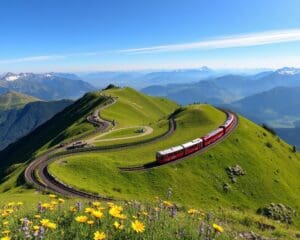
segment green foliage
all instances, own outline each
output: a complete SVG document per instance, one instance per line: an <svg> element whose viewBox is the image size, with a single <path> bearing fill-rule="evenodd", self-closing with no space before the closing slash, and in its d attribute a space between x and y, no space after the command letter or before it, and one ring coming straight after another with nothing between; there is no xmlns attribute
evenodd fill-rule
<svg viewBox="0 0 300 240"><path fill-rule="evenodd" d="M14 108L18 108L22 107L28 103L37 101L41 101L40 100L34 97L19 93L17 92L11 91L4 94L0 95L0 112L4 110L12 109Z"/></svg>
<svg viewBox="0 0 300 240"><path fill-rule="evenodd" d="M57 113L61 111L73 102L69 100L59 100L61 101L45 102L38 101L29 103L24 106L17 109L12 109L1 112L0 129L1 134L0 137L0 149L2 149L7 146L7 145L24 136L40 125L45 122L51 118Z"/></svg>
<svg viewBox="0 0 300 240"><path fill-rule="evenodd" d="M152 202L126 201L128 202L90 202L78 200L66 200L59 198L54 195L50 195L51 199L44 194L44 198L40 203L36 200L21 202L15 199L12 201L1 202L1 237L7 236L13 239L24 239L26 235L30 239L39 238L41 235L45 240L54 239L75 240L88 239L93 239L97 231L104 234L106 239L171 239L184 239L191 240L196 239L203 240L207 239L224 240L232 240L237 234L249 232L251 228L251 234L263 238L275 236L286 240L290 240L297 234L296 229L292 226L287 230L285 225L262 217L258 218L251 213L245 212L243 213L249 215L245 218L241 212L234 210L227 211L221 208L215 211L206 209L185 208L169 200L165 201L159 198ZM138 233L132 224L137 222L143 226ZM266 231L259 226L272 226L272 230ZM45 231L41 233L42 227Z"/></svg>

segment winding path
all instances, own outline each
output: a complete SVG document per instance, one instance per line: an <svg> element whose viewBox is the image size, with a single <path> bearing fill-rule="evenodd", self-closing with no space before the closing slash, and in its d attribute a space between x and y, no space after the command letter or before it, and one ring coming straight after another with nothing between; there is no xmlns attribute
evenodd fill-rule
<svg viewBox="0 0 300 240"><path fill-rule="evenodd" d="M142 145L148 143L154 143L162 140L170 136L176 130L176 123L174 119L170 117L169 122L169 130L162 135L152 139L148 139L135 143L122 144L113 146L97 147L78 149L58 153L59 150L63 150L66 146L51 150L50 150L32 161L26 169L24 175L26 182L41 191L51 191L67 197L79 197L93 199L114 200L104 196L85 192L67 185L51 175L48 170L48 165L52 162L63 156L73 155L82 152L100 152L115 149L122 149ZM108 98L108 102L103 106L97 109L92 115L87 117L87 121L98 126L96 132L106 131L112 124L112 122L98 117L101 110L116 103L116 99L112 98ZM235 118L235 123L233 128L229 132L216 142L205 148L188 156L169 163L176 162L204 152L221 142L233 132L238 124L237 118ZM146 170L158 166L155 161L142 166L124 167L118 168L122 171L131 171Z"/></svg>
<svg viewBox="0 0 300 240"><path fill-rule="evenodd" d="M60 150L66 149L69 145L50 150L33 160L26 169L24 173L25 180L28 184L33 186L37 189L41 191L52 191L67 197L80 197L92 199L98 199L111 200L113 199L93 194L84 192L76 189L63 183L56 179L49 173L48 169L48 165L53 161L57 159L62 156L73 155L82 152L101 152L106 151L112 149L124 149L141 145L148 143L154 143L162 140L172 135L176 128L176 123L174 119L170 117L169 122L169 127L168 131L160 136L151 139L147 139L136 143L130 143L117 145L113 146L95 147L76 149L59 153ZM117 101L114 98L113 101L109 101L109 103L97 109L91 116L87 117L87 121L98 126L98 128L91 134L92 136L95 132L106 131L112 123L111 121L105 120L101 118L96 119L92 117L93 115L100 116L99 113L101 110L112 105Z"/></svg>

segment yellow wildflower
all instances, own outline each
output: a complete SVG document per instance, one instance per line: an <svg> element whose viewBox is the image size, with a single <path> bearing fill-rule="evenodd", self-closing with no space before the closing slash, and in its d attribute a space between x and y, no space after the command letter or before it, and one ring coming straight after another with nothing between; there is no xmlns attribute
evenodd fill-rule
<svg viewBox="0 0 300 240"><path fill-rule="evenodd" d="M86 216L77 216L75 219L76 221L80 223L84 223L88 221L88 217Z"/></svg>
<svg viewBox="0 0 300 240"><path fill-rule="evenodd" d="M96 201L92 203L93 206L98 207L102 204L98 201Z"/></svg>
<svg viewBox="0 0 300 240"><path fill-rule="evenodd" d="M163 204L167 207L172 207L173 205L171 202L167 201L163 201Z"/></svg>
<svg viewBox="0 0 300 240"><path fill-rule="evenodd" d="M22 206L23 204L23 202L17 202L18 207L19 206Z"/></svg>
<svg viewBox="0 0 300 240"><path fill-rule="evenodd" d="M189 209L188 212L188 214L193 215L197 214L200 212L198 210L194 209Z"/></svg>
<svg viewBox="0 0 300 240"><path fill-rule="evenodd" d="M9 225L9 222L8 221L4 221L3 224L4 226Z"/></svg>
<svg viewBox="0 0 300 240"><path fill-rule="evenodd" d="M9 207L12 207L16 205L16 203L14 202L10 202L6 205Z"/></svg>
<svg viewBox="0 0 300 240"><path fill-rule="evenodd" d="M94 223L94 221L92 220L88 220L87 223L89 225L93 225Z"/></svg>
<svg viewBox="0 0 300 240"><path fill-rule="evenodd" d="M119 222L115 221L114 224L113 224L116 229L118 229L119 228L121 224Z"/></svg>
<svg viewBox="0 0 300 240"><path fill-rule="evenodd" d="M215 231L220 233L224 232L224 228L223 227L219 225L214 223L213 226L213 227Z"/></svg>
<svg viewBox="0 0 300 240"><path fill-rule="evenodd" d="M41 228L39 226L35 225L34 227L33 225L33 230L37 231Z"/></svg>
<svg viewBox="0 0 300 240"><path fill-rule="evenodd" d="M39 222L43 225L41 226L44 226L50 222L50 220L48 219L43 219Z"/></svg>
<svg viewBox="0 0 300 240"><path fill-rule="evenodd" d="M11 240L11 238L7 236L3 237L2 236L1 240Z"/></svg>
<svg viewBox="0 0 300 240"><path fill-rule="evenodd" d="M37 214L33 216L35 217L33 218L37 218L37 219L41 218L41 215Z"/></svg>
<svg viewBox="0 0 300 240"><path fill-rule="evenodd" d="M97 211L95 209L92 213L92 214L94 217L99 219L103 217L103 213L101 211Z"/></svg>
<svg viewBox="0 0 300 240"><path fill-rule="evenodd" d="M48 209L52 206L48 203L44 203L41 205L43 207L41 208Z"/></svg>
<svg viewBox="0 0 300 240"><path fill-rule="evenodd" d="M56 201L51 201L51 203L54 207L55 206L59 203Z"/></svg>
<svg viewBox="0 0 300 240"><path fill-rule="evenodd" d="M109 214L113 216L114 217L122 219L126 219L126 216L125 215L121 213L123 209L121 206L117 206L115 205L111 207L109 211Z"/></svg>
<svg viewBox="0 0 300 240"><path fill-rule="evenodd" d="M66 201L64 199L60 198L58 200L59 203L64 203Z"/></svg>
<svg viewBox="0 0 300 240"><path fill-rule="evenodd" d="M85 213L91 214L94 210L93 208L88 207L86 208L85 209Z"/></svg>
<svg viewBox="0 0 300 240"><path fill-rule="evenodd" d="M131 225L134 231L138 233L141 233L145 231L145 227L143 223L138 221L139 220L135 220Z"/></svg>
<svg viewBox="0 0 300 240"><path fill-rule="evenodd" d="M44 226L47 228L52 229L56 229L57 228L57 224L50 222L49 222Z"/></svg>
<svg viewBox="0 0 300 240"><path fill-rule="evenodd" d="M96 231L94 234L94 240L105 240L106 236L104 232L102 232Z"/></svg>
<svg viewBox="0 0 300 240"><path fill-rule="evenodd" d="M70 209L71 212L76 212L77 210L78 209L74 206L70 207Z"/></svg>
<svg viewBox="0 0 300 240"><path fill-rule="evenodd" d="M1 232L3 233L2 234L6 235L10 234L11 231L9 230L5 230Z"/></svg>
<svg viewBox="0 0 300 240"><path fill-rule="evenodd" d="M51 198L56 198L57 196L53 194L52 194L47 195Z"/></svg>

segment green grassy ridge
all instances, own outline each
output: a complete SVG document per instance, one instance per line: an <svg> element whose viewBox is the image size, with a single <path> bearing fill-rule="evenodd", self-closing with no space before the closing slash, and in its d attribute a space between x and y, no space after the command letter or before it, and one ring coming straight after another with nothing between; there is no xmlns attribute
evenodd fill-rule
<svg viewBox="0 0 300 240"><path fill-rule="evenodd" d="M204 206L215 208L219 206L234 207L245 209L255 212L258 208L273 202L283 203L291 206L299 212L300 208L300 188L299 184L300 160L299 154L292 153L289 145L247 119L240 117L238 129L224 141L205 153L182 161L167 165L144 172L120 172L116 167L121 166L142 164L154 159L155 151L184 142L195 137L196 129L201 132L200 136L207 131L206 126L213 128L222 122L224 117L219 117L219 121L215 120L217 115L222 113L209 106L191 106L178 114L176 118L178 128L174 135L163 142L127 150L113 151L99 154L95 153L82 154L65 158L67 163L62 164L61 160L50 165L50 172L63 181L80 189L97 191L103 194L125 199L137 198L143 200L148 200L154 195L163 195L170 186L174 189L174 200L180 203L199 207ZM237 183L232 184L225 170L229 166L233 166L239 164L246 172L245 176L238 177ZM230 184L230 189L228 193L224 193L223 186L226 182ZM270 143L273 147L268 147L266 143ZM278 168L280 173L275 175ZM299 220L295 221L299 224Z"/></svg>
<svg viewBox="0 0 300 240"><path fill-rule="evenodd" d="M23 177L19 173L18 167L11 174L15 174L15 178L19 180L15 182L8 177L7 169L13 166L19 166L15 164L23 164L28 161L33 159L38 155L53 147L57 144L65 140L95 129L93 126L85 121L86 116L94 109L104 102L105 98L98 93L89 93L56 115L51 119L37 128L33 132L10 145L7 148L0 152L0 158L1 162L0 169L0 175L1 179L0 192L5 189L14 188L16 184L21 186L23 182Z"/></svg>
<svg viewBox="0 0 300 240"><path fill-rule="evenodd" d="M0 188L0 192L11 190L14 191L15 186L22 186L24 183L22 172L25 168L28 161L34 159L37 155L42 154L48 150L53 148L61 142L70 141L86 134L91 133L95 130L94 126L86 121L86 117L103 104L106 98L103 94L107 95L114 91L112 88L111 90L101 91L85 94L82 98L78 100L44 124L39 127L31 133L19 140L0 152L0 179L1 183ZM151 97L144 97L140 94L135 94L135 90L129 88L119 89L118 93L124 92L124 95L135 95L135 97L130 99L134 102L134 99L145 98L139 103L143 105L143 101L150 102L148 109L160 105L161 110L159 114L164 115L170 115L178 105L170 101ZM160 115L154 114L152 119L157 120ZM9 171L7 169L15 169Z"/></svg>
<svg viewBox="0 0 300 240"><path fill-rule="evenodd" d="M40 101L39 99L34 97L19 93L14 91L11 91L4 94L0 95L0 111L6 110L14 108L18 108L22 107L28 103L33 102Z"/></svg>
<svg viewBox="0 0 300 240"><path fill-rule="evenodd" d="M149 123L154 122L160 119L167 118L170 113L174 111L178 106L178 105L166 99L162 98L158 98L147 96L131 88L123 88L119 89L111 89L103 91L104 94L108 94L113 96L117 98L117 102L109 108L104 109L100 115L106 119L113 119L117 121L118 125L117 127L123 127L141 125L146 125Z"/></svg>
<svg viewBox="0 0 300 240"><path fill-rule="evenodd" d="M123 128L135 126L148 126L154 129L152 133L135 139L135 138L111 141L97 142L94 143L95 146L109 146L113 144L119 144L132 143L154 138L160 136L168 131L169 125L167 119L171 113L175 111L178 107L178 105L166 99L162 98L147 96L131 88L114 88L102 91L103 94L112 96L117 99L117 102L108 108L104 109L100 112L102 118L106 119L115 120L117 124L114 130L118 130L119 128Z"/></svg>
<svg viewBox="0 0 300 240"><path fill-rule="evenodd" d="M157 193L156 189L149 190L148 185L152 180L162 181L163 175L159 176L161 169L147 171L145 179L143 173L129 173L119 172L118 166L141 165L155 160L155 155L156 151L174 146L201 136L214 129L224 122L226 118L225 114L208 105L194 105L187 108L178 114L176 118L177 128L173 135L163 141L157 142L153 144L147 144L143 146L122 150L104 152L100 154L96 153L87 153L69 157L51 164L49 168L54 175L63 181L82 189L90 191L98 191L103 194L115 196L119 198L125 197L123 191L121 194L114 190L121 188L118 183L121 182L124 189L134 189L134 191L125 195L129 199L135 196L144 196L151 197ZM145 185L146 187L137 192L134 187L135 183L141 186ZM165 192L166 185L161 187L160 192ZM76 179L73 177L76 171ZM84 176L91 176L89 179ZM96 166L91 168L92 164ZM200 122L203 124L196 124Z"/></svg>

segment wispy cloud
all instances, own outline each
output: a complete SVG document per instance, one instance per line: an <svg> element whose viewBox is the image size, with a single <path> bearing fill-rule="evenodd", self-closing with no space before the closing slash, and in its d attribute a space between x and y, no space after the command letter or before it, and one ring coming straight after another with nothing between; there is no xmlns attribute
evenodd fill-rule
<svg viewBox="0 0 300 240"><path fill-rule="evenodd" d="M0 59L0 64L10 64L17 63L30 62L34 62L45 61L61 59L66 58L66 56L60 55L46 55L44 56L33 56L25 57L10 59Z"/></svg>
<svg viewBox="0 0 300 240"><path fill-rule="evenodd" d="M117 50L102 51L86 52L81 52L64 54L60 54L39 56L33 56L23 57L11 59L0 59L0 64L11 64L15 63L36 62L51 61L61 59L65 59L77 57L91 57L103 55L128 54L144 54L166 52L174 52L194 50L205 50L212 49L229 48L244 47L264 45L279 43L288 42L300 41L300 29L292 29L288 30L268 31L248 34L227 36L219 37L211 39L193 42L186 43L152 46L140 48L133 48Z"/></svg>
<svg viewBox="0 0 300 240"><path fill-rule="evenodd" d="M130 49L120 50L121 53L146 53L167 52L171 52L191 50L211 49L226 48L245 47L263 45L278 43L287 42L300 41L300 29L291 29L293 30L272 31L262 32L249 34L228 36L216 38L208 40L178 44L172 44L139 48L134 48Z"/></svg>

